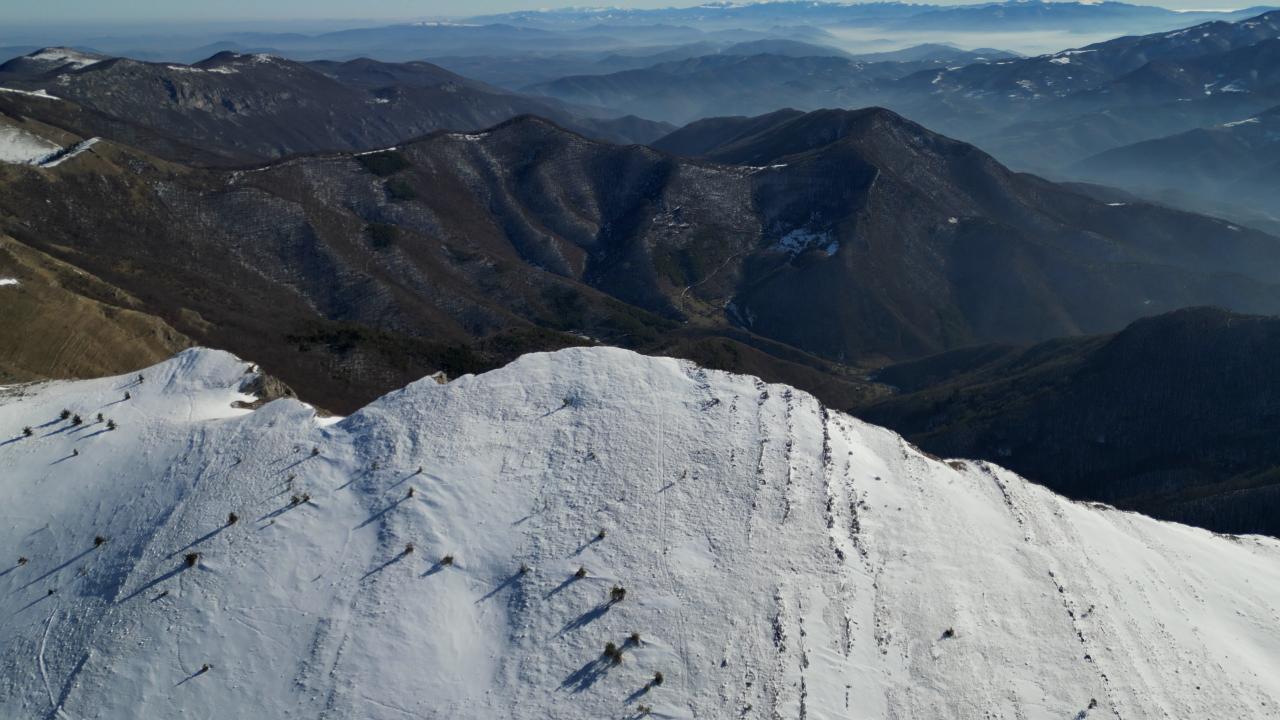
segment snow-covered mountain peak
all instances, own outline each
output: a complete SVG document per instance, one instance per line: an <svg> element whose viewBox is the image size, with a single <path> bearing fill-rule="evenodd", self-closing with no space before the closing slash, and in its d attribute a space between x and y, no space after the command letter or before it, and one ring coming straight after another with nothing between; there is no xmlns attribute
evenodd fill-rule
<svg viewBox="0 0 1280 720"><path fill-rule="evenodd" d="M10 388L0 400L1 544L14 558L0 563L0 715L117 718L194 716L440 718L805 717L1275 717L1280 699L1280 544L1263 538L1231 538L1061 499L997 467L927 458L892 433L824 409L807 393L606 347L529 355L498 371L450 381L421 380L333 423L291 399L244 410L251 365L224 353L196 349L131 377ZM81 416L81 426L58 417L63 408Z"/></svg>

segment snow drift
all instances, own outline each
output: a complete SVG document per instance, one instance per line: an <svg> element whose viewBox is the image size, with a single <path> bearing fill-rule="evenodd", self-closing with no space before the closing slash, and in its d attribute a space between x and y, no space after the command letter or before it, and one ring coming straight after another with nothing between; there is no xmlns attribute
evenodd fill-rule
<svg viewBox="0 0 1280 720"><path fill-rule="evenodd" d="M222 352L195 349L135 376L10 388L0 393L0 716L11 718L329 717L550 718L698 717L863 718L1277 717L1280 694L1280 542L1259 537L1229 537L1062 499L997 467L927 458L894 434L822 408L811 396L785 387L613 349L576 349L524 357L502 370L441 384L422 380L334 423L292 399L239 410L253 375L250 365Z"/></svg>

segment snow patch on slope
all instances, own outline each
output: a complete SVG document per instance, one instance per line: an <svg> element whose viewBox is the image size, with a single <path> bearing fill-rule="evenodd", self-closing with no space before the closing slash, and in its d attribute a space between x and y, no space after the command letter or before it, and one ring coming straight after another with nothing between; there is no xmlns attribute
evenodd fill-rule
<svg viewBox="0 0 1280 720"><path fill-rule="evenodd" d="M839 242L830 231L815 231L804 228L797 228L782 236L774 246L774 249L795 256L812 249L819 249L828 256L833 256L839 249Z"/></svg>
<svg viewBox="0 0 1280 720"><path fill-rule="evenodd" d="M95 57L66 48L47 48L27 56L33 60L55 63L75 69L82 69L102 62L103 58Z"/></svg>
<svg viewBox="0 0 1280 720"><path fill-rule="evenodd" d="M23 90L14 88L0 87L0 92L3 92L17 94L51 100L61 100L46 91L42 89L31 91Z"/></svg>
<svg viewBox="0 0 1280 720"><path fill-rule="evenodd" d="M52 154L62 150L59 145L18 127L0 124L0 163L21 164L36 164Z"/></svg>
<svg viewBox="0 0 1280 720"><path fill-rule="evenodd" d="M302 403L281 399L253 412L235 409L249 366L226 353L195 349L133 377L19 387L0 394L1 546L30 560L0 562L0 593L11 610L0 614L0 715L116 718L219 717L636 718L645 704L659 717L1127 717L1268 717L1280 699L1280 543L1259 537L1227 538L1094 505L1068 502L995 466L927 458L896 435L823 408L809 395L781 386L606 347L527 355L504 369L447 383L421 380L326 428ZM86 418L86 428L57 419L63 407ZM620 665L601 656L607 641L622 649ZM97 411L119 423L109 432L94 420Z"/></svg>

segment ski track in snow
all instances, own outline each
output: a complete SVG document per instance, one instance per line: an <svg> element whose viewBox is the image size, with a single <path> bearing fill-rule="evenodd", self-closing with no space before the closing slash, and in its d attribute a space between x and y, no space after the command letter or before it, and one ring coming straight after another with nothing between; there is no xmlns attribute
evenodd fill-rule
<svg viewBox="0 0 1280 720"><path fill-rule="evenodd" d="M251 411L235 409L248 364L220 351L193 350L130 378L39 384L0 394L1 546L31 558L25 567L0 562L0 595L13 610L0 618L0 715L117 718L221 717L636 718L641 703L667 718L1062 718L1280 717L1280 543L1261 537L1232 538L1060 498L992 464L929 459L894 434L825 409L806 393L677 361L594 347L531 355L484 376L414 383L333 424L292 399ZM621 665L601 659L606 641L623 648ZM56 418L63 407L87 418L80 429ZM95 430L97 411L120 423L114 432ZM622 603L607 602L614 584L628 589ZM186 570L182 554L195 551L201 560ZM96 533L109 540L86 551Z"/></svg>

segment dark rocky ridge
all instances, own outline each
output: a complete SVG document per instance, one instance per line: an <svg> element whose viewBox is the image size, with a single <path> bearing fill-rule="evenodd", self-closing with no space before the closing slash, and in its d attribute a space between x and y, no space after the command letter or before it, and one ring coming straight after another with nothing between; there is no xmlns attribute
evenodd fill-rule
<svg viewBox="0 0 1280 720"><path fill-rule="evenodd" d="M1000 463L1070 497L1105 501L1121 507L1224 532L1280 535L1280 447L1274 441L1280 431L1280 377L1274 370L1280 347L1280 318L1238 315L1211 308L1194 308L1143 320L1114 335L1058 340L1029 347L985 347L962 350L884 369L876 378L901 392L859 413L868 420L894 428L925 449L941 455L986 458Z"/></svg>

